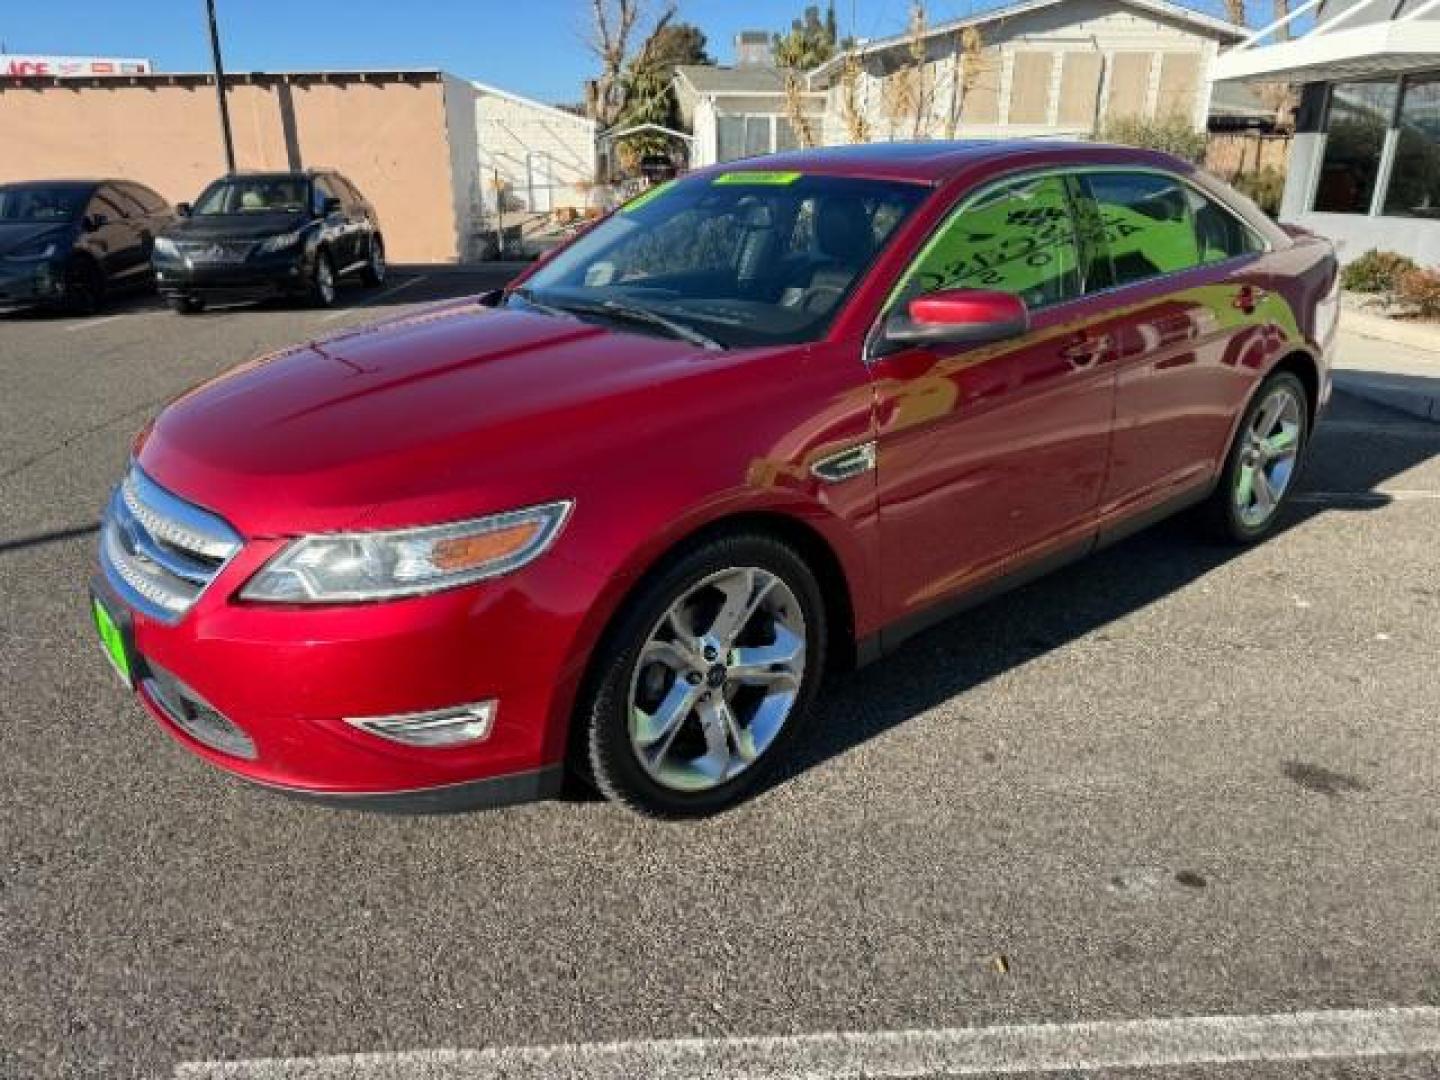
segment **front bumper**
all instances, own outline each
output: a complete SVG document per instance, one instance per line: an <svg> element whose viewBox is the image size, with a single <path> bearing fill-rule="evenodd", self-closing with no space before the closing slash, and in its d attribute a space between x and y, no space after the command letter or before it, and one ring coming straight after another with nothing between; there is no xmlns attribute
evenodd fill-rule
<svg viewBox="0 0 1440 1080"><path fill-rule="evenodd" d="M49 260L36 263L0 264L0 312L61 303L64 297L64 277L63 268Z"/></svg>
<svg viewBox="0 0 1440 1080"><path fill-rule="evenodd" d="M168 622L125 600L104 563L91 588L124 624L132 655L136 696L174 739L211 763L269 788L346 805L413 811L490 805L551 796L559 790L570 713L580 678L588 613L604 582L553 552L510 577L431 595L372 604L314 607L251 604L238 601L239 588L283 545L281 540L253 540L231 559L183 617ZM499 703L488 738L459 746L430 748L402 744L357 728L345 718L394 716L491 700ZM186 700L220 718L187 715ZM228 738L223 725L232 725L241 737Z"/></svg>
<svg viewBox="0 0 1440 1080"><path fill-rule="evenodd" d="M309 262L304 251L290 251L269 255L252 255L239 262L199 262L187 256L176 257L156 255L153 260L158 291L167 296L223 295L240 298L292 294L303 290L308 279Z"/></svg>

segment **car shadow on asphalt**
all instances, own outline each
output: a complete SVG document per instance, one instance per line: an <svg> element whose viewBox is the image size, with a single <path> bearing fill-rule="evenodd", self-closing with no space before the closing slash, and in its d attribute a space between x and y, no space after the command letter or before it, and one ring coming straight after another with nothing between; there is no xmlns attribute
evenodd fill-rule
<svg viewBox="0 0 1440 1080"><path fill-rule="evenodd" d="M816 721L794 757L769 777L762 791L779 786L990 680L1087 636L1194 583L1250 549L1206 542L1189 515L1181 515L1021 588L969 610L906 641L895 652L860 670L838 673L828 680L816 704ZM1363 455L1350 452L1345 434L1327 435L1321 427L1315 451L1276 536L1332 511L1337 504L1349 512L1374 512L1392 500L1378 489L1383 483L1436 456L1439 438L1397 439L1366 446Z"/></svg>

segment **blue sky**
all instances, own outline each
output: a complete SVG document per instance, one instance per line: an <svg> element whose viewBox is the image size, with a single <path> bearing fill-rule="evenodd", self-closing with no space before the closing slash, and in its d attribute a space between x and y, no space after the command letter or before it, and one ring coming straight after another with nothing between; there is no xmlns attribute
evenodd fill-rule
<svg viewBox="0 0 1440 1080"><path fill-rule="evenodd" d="M302 68L435 67L548 101L579 101L581 83L594 65L582 42L589 4L587 0L217 0L228 68L239 70L276 70ZM209 60L202 0L4 0L0 7L0 41L10 53L119 55L151 58L162 71L206 70ZM743 28L781 29L804 8L806 0L680 0L681 17L700 26L710 38L712 55L728 62L734 33ZM903 30L908 0L836 0L843 30L849 33L852 7L857 37L874 37ZM995 0L929 0L932 22L993 6ZM1222 5L1201 2L1211 10Z"/></svg>

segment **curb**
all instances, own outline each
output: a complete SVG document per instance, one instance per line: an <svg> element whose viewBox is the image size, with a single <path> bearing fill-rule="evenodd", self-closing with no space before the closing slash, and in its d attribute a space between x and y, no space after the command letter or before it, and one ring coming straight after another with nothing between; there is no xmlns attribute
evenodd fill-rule
<svg viewBox="0 0 1440 1080"><path fill-rule="evenodd" d="M1335 388L1342 392L1432 423L1440 424L1440 377L1428 378L1420 376L1377 373L1343 369L1337 369L1333 376Z"/></svg>
<svg viewBox="0 0 1440 1080"><path fill-rule="evenodd" d="M392 272L407 275L438 275L461 274L505 274L513 276L534 265L535 260L519 261L511 261L429 264L401 264L391 263L389 268Z"/></svg>

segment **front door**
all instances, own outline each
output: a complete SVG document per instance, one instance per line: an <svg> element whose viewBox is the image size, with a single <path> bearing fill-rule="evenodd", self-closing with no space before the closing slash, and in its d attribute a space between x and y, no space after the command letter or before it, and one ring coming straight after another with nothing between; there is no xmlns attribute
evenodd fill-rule
<svg viewBox="0 0 1440 1080"><path fill-rule="evenodd" d="M900 619L987 582L1089 543L1106 473L1114 393L1109 305L1084 299L1084 257L1076 235L1069 188L1063 176L1051 175L1007 181L963 202L922 251L896 292L889 310L924 292L942 288L996 289L1021 295L1033 313L1030 333L996 345L907 347L880 357L872 368L877 390L877 459L887 618Z"/></svg>

